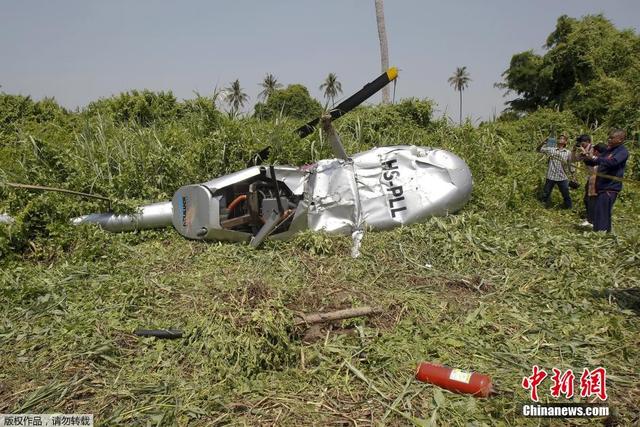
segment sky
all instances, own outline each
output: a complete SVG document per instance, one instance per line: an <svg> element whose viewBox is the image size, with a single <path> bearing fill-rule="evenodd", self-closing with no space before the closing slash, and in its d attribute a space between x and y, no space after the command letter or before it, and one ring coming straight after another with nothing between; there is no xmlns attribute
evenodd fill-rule
<svg viewBox="0 0 640 427"><path fill-rule="evenodd" d="M267 73L273 73L282 84L300 83L308 87L312 95L322 101L320 85L330 72L337 74L346 98L381 73L379 42L373 0L326 0L218 1L112 0L108 1L76 0L44 1L23 0L4 2L0 11L0 92L29 95L36 99L52 96L65 107L75 109L97 99L133 89L170 90L180 99L193 98L195 91L205 96L237 79L250 98L249 111L260 90L259 84ZM489 119L504 109L504 92L494 87L514 54L531 48L542 54L545 40L562 13L574 17L602 13L619 28L630 28L640 33L640 0L535 0L452 1L386 0L384 9L389 49L390 64L401 69L394 99L412 97L433 99L437 104L437 112L457 119L459 97L447 81L457 67L466 66L472 80L464 95L464 115L474 122ZM377 94L370 102L380 102Z"/></svg>

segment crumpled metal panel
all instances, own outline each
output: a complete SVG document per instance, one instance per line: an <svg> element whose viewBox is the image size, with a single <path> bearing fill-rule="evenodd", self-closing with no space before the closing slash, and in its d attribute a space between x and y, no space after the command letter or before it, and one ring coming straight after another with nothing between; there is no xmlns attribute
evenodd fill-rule
<svg viewBox="0 0 640 427"><path fill-rule="evenodd" d="M386 229L401 225L414 223L435 215L443 215L460 209L470 198L472 187L472 175L466 163L456 155L444 150L412 146L377 147L357 155L349 161L335 159L320 161L311 171L305 191L305 200L308 205L309 229L350 234L358 228L358 217L363 221L365 227L373 229Z"/></svg>
<svg viewBox="0 0 640 427"><path fill-rule="evenodd" d="M353 168L349 161L335 159L318 161L310 172L305 189L305 201L308 208L308 227L313 230L323 230L345 234L350 234L356 225L357 220L356 213L357 207L356 202L357 190Z"/></svg>
<svg viewBox="0 0 640 427"><path fill-rule="evenodd" d="M274 166L277 180L285 184L291 191L294 195L302 195L304 189L306 174L300 167L284 166ZM270 175L267 168L267 175Z"/></svg>
<svg viewBox="0 0 640 427"><path fill-rule="evenodd" d="M231 185L254 177L260 175L261 168L258 166L254 166L249 168L226 175L212 179L212 180L199 184L210 189L212 193L219 189L227 187Z"/></svg>

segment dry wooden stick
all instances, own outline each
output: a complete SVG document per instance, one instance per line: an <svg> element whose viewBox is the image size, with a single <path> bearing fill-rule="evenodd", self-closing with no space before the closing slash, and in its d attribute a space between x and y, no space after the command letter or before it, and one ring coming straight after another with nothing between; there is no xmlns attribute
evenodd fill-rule
<svg viewBox="0 0 640 427"><path fill-rule="evenodd" d="M381 313L383 308L375 307L363 306L365 307L359 307L339 310L335 311L300 314L294 323L296 326L309 325L337 320L338 320Z"/></svg>
<svg viewBox="0 0 640 427"><path fill-rule="evenodd" d="M36 190L47 191L51 191L74 195L85 197L93 198L105 201L108 203L109 210L111 210L111 200L108 198L103 196L87 193L80 192L76 191L53 187L42 186L38 185L23 184L17 183L5 182L5 185L15 188L27 189Z"/></svg>

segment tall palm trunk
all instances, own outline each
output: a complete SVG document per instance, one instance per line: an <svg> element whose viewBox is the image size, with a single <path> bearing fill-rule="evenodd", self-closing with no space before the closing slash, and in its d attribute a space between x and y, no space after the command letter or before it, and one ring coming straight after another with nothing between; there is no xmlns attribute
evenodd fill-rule
<svg viewBox="0 0 640 427"><path fill-rule="evenodd" d="M459 106L460 110L459 123L461 126L463 117L463 91L468 85L471 80L469 75L466 70L466 66L458 67L455 72L448 80L449 83L454 89L459 91L460 97Z"/></svg>
<svg viewBox="0 0 640 427"><path fill-rule="evenodd" d="M384 17L383 0L375 0L375 5L377 25L379 37L381 58L381 65L383 73L387 71L389 67L388 48L387 38ZM390 103L390 90L388 86L385 86L382 90L382 103L386 104Z"/></svg>
<svg viewBox="0 0 640 427"><path fill-rule="evenodd" d="M462 103L462 90L459 90L460 96L460 115L459 122L460 126L462 122L462 114L463 110Z"/></svg>

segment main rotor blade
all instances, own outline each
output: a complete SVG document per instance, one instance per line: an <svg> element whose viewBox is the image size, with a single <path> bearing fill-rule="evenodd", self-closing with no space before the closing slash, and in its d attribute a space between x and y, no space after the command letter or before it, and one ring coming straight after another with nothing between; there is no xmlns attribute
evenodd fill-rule
<svg viewBox="0 0 640 427"><path fill-rule="evenodd" d="M373 81L367 84L360 90L336 106L329 112L332 121L337 119L362 103L389 83L397 78L398 73L397 68L392 67ZM303 138L313 133L319 122L320 118L316 118L295 130L301 138Z"/></svg>

